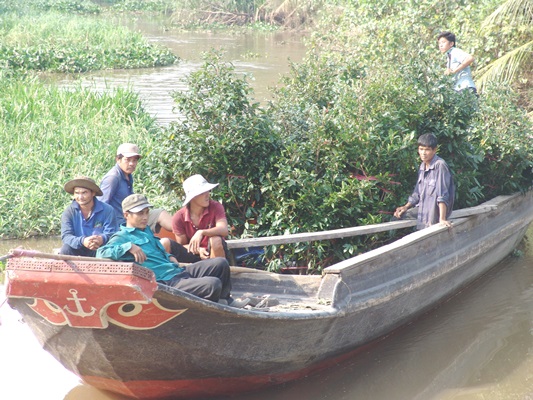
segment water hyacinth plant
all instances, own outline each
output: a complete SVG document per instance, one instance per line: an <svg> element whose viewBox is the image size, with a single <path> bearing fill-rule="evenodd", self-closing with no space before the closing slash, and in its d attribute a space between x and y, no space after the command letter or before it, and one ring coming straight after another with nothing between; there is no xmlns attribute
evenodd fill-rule
<svg viewBox="0 0 533 400"><path fill-rule="evenodd" d="M13 69L74 73L113 68L139 68L169 65L178 62L178 57L168 50L149 43L140 33L136 33L109 21L88 16L72 15L54 12L48 12L40 15L31 14L5 13L0 21L0 64Z"/></svg>

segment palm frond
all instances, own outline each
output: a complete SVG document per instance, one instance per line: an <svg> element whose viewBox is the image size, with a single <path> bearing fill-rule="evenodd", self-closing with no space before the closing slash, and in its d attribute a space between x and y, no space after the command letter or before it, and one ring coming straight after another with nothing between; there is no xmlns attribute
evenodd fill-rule
<svg viewBox="0 0 533 400"><path fill-rule="evenodd" d="M526 65L532 57L533 51L533 40L507 53L503 56L480 69L476 73L476 84L480 90L489 82L512 82L520 69Z"/></svg>
<svg viewBox="0 0 533 400"><path fill-rule="evenodd" d="M506 1L484 20L481 26L481 31L486 31L502 23L506 23L512 25L531 25L533 22L533 0L509 0Z"/></svg>

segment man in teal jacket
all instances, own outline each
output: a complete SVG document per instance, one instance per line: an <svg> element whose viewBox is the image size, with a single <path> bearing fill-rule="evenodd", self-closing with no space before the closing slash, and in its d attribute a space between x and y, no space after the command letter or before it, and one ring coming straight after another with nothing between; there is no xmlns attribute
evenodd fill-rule
<svg viewBox="0 0 533 400"><path fill-rule="evenodd" d="M175 257L168 254L158 238L154 236L148 224L149 209L151 206L145 196L138 194L133 194L123 199L122 208L126 223L120 226L120 231L114 234L105 246L100 247L97 252L97 257L123 261L133 261L153 271L157 281L192 294L202 298L236 307L243 307L248 301L232 299L230 295L231 288L229 264L225 258L219 257L200 261L183 267L179 265Z"/></svg>

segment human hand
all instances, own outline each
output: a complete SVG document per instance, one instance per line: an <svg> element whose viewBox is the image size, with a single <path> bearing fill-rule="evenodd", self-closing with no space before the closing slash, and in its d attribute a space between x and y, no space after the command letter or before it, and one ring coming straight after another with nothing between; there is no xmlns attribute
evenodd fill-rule
<svg viewBox="0 0 533 400"><path fill-rule="evenodd" d="M200 250L200 245L203 238L203 231L201 230L197 230L189 242L188 248L191 253L200 255L201 257Z"/></svg>
<svg viewBox="0 0 533 400"><path fill-rule="evenodd" d="M452 228L453 226L453 224L449 221L448 220L440 219L439 224L445 226L449 228Z"/></svg>
<svg viewBox="0 0 533 400"><path fill-rule="evenodd" d="M210 254L206 248L199 248L199 252L198 254L202 260L211 258L210 257Z"/></svg>
<svg viewBox="0 0 533 400"><path fill-rule="evenodd" d="M139 246L136 245L132 243L131 247L129 251L134 257L136 263L141 264L147 259L146 255Z"/></svg>
<svg viewBox="0 0 533 400"><path fill-rule="evenodd" d="M91 250L97 250L103 243L103 239L101 236L97 235L93 235L91 236L85 237L83 241L83 245L87 248Z"/></svg>
<svg viewBox="0 0 533 400"><path fill-rule="evenodd" d="M402 206L397 208L396 209L393 215L397 218L400 219L401 219L403 215L408 209L406 206Z"/></svg>
<svg viewBox="0 0 533 400"><path fill-rule="evenodd" d="M447 75L451 75L455 73L449 68L446 69L444 74Z"/></svg>

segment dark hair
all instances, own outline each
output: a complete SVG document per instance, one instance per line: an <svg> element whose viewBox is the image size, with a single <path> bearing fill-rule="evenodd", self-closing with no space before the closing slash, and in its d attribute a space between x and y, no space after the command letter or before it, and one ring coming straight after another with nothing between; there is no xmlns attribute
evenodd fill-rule
<svg viewBox="0 0 533 400"><path fill-rule="evenodd" d="M456 44L456 35L449 31L443 31L438 35L437 40L438 41L439 39L444 37L447 40L454 43L454 47Z"/></svg>
<svg viewBox="0 0 533 400"><path fill-rule="evenodd" d="M438 142L436 137L434 134L428 133L430 134L425 134L421 135L418 139L418 146L420 146L429 147L433 149L437 148Z"/></svg>

